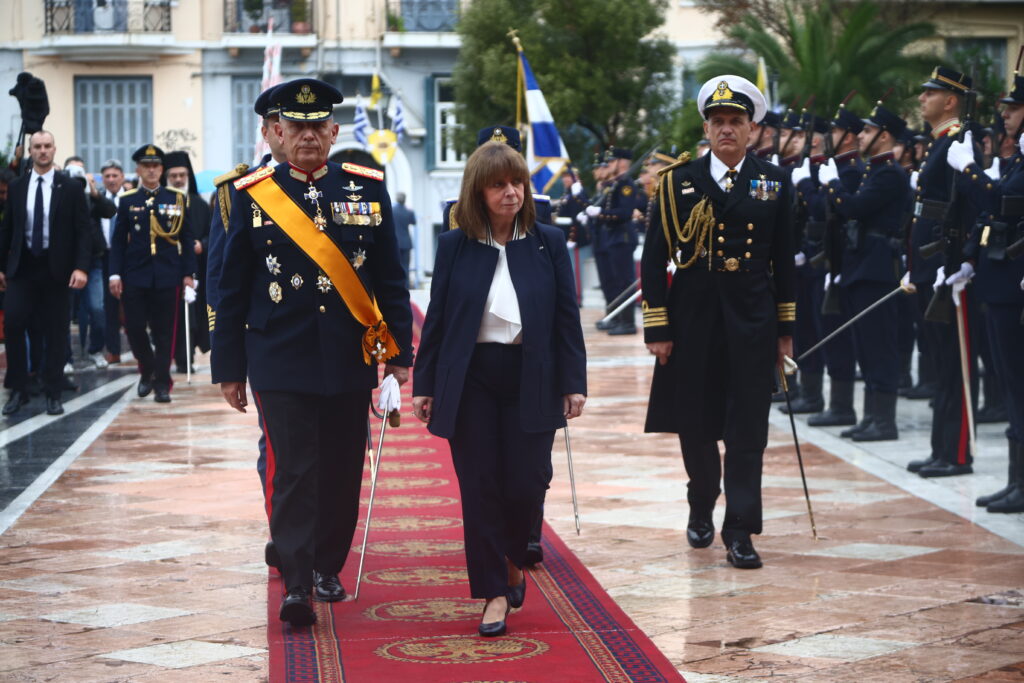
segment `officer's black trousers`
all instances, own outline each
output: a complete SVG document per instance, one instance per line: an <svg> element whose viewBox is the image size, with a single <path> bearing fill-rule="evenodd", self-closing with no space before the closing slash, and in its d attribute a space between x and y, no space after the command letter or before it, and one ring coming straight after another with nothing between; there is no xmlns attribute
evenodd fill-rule
<svg viewBox="0 0 1024 683"><path fill-rule="evenodd" d="M794 337L794 353L799 356L823 338L822 327L821 304L825 271L806 264L797 269L797 309L800 313L796 321ZM825 355L828 351L823 348L810 355L800 365L801 372L814 375L823 373Z"/></svg>
<svg viewBox="0 0 1024 683"><path fill-rule="evenodd" d="M1024 442L1024 327L1021 323L1021 305L993 304L989 303L986 320L993 361L992 371L1001 378L1009 420L1008 437L1017 442Z"/></svg>
<svg viewBox="0 0 1024 683"><path fill-rule="evenodd" d="M341 571L349 552L358 518L360 493L365 452L369 390L327 396L270 391L255 394L263 420L267 458L265 497L272 539L281 559L281 569L286 590L302 587L311 590L313 569L330 576Z"/></svg>
<svg viewBox="0 0 1024 683"><path fill-rule="evenodd" d="M522 568L532 527L541 511L544 495L552 477L551 454L554 431L532 433L523 431L519 408L522 358L520 345L477 344L466 376L453 437L449 440L462 500L465 549L471 597L489 599L504 595L508 588L507 560Z"/></svg>
<svg viewBox="0 0 1024 683"><path fill-rule="evenodd" d="M830 379L835 380L853 382L855 377L855 362L854 339L852 331L847 329L828 342L823 348L825 355L825 361ZM829 335L850 319L849 303L846 297L842 296L838 285L831 285L838 289L832 296L839 302L840 313L826 314L821 315L823 337ZM822 281L822 298L816 304L819 308L823 304L825 295ZM798 304L798 323L803 314Z"/></svg>
<svg viewBox="0 0 1024 683"><path fill-rule="evenodd" d="M609 292L612 300L622 294L636 279L636 268L633 256L634 248L628 241L624 241L624 235L620 234L615 238L618 243L608 246L608 260L610 271ZM626 309L628 313L624 317L627 321L632 319L632 309Z"/></svg>
<svg viewBox="0 0 1024 683"><path fill-rule="evenodd" d="M122 296L125 316L125 331L132 351L138 363L141 376L158 387L171 388L170 372L171 352L176 304L179 300L178 287L153 288L132 286L124 284Z"/></svg>
<svg viewBox="0 0 1024 683"><path fill-rule="evenodd" d="M877 393L896 394L899 380L898 332L897 328L898 304L895 299L889 299L852 325L857 358L863 374L866 388ZM897 284L869 281L859 281L851 284L844 284L843 288L850 305L851 315L855 316L892 291Z"/></svg>
<svg viewBox="0 0 1024 683"><path fill-rule="evenodd" d="M923 321L922 328L928 339L928 346L934 355L937 382L932 421L931 436L932 455L941 461L961 465L973 463L973 455L970 451L968 422L964 399L957 325L954 318L950 323ZM930 285L917 285L918 303L922 313L926 310L932 297L933 289ZM977 368L973 356L969 352L972 401L972 405L976 406L978 393ZM973 298L968 295L968 327L966 331L969 345L971 319L975 312ZM959 314L959 308L954 313Z"/></svg>
<svg viewBox="0 0 1024 683"><path fill-rule="evenodd" d="M66 281L60 282L55 280L50 270L48 253L44 251L40 257L33 257L27 249L21 253L20 266L16 276L9 279L4 299L4 329L6 342L7 366L4 385L14 390L25 391L28 378L28 350L26 344L26 331L38 321L46 354L43 365L43 381L47 396L60 397L62 373L66 358L71 295Z"/></svg>
<svg viewBox="0 0 1024 683"><path fill-rule="evenodd" d="M599 242L595 242L595 246L593 251L598 277L599 283L606 305L612 302L617 294L613 290L613 279L611 261L611 257L607 246ZM603 229L599 227L598 230Z"/></svg>

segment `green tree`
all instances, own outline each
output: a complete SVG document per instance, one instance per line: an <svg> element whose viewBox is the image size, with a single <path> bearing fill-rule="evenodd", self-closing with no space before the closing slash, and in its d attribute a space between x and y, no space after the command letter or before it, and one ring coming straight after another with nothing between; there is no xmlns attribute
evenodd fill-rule
<svg viewBox="0 0 1024 683"><path fill-rule="evenodd" d="M780 4L785 27L784 38L770 30L752 14L746 14L728 35L745 49L743 54L716 53L708 56L698 68L699 77L711 77L716 73L730 72L750 76L755 73L754 61L760 55L777 82L777 99L781 102L805 101L808 96L815 95L814 109L820 115L831 115L851 89L858 91L850 106L865 113L892 87L894 92L887 101L898 104L919 92L919 85L937 62L935 56L906 50L913 43L935 35L934 26L924 21L895 25L886 22L880 17L878 6L866 0L852 4L830 0L814 2L784 0Z"/></svg>
<svg viewBox="0 0 1024 683"><path fill-rule="evenodd" d="M517 54L508 33L511 27L517 30L525 52L573 160L586 167L595 149L611 144L645 149L661 137L669 121L673 91L668 85L675 50L667 40L650 37L664 22L665 0L476 0L463 11L457 29L463 43L453 72L457 117L462 125L461 146L468 149L475 143L475 131L487 125L515 124Z"/></svg>

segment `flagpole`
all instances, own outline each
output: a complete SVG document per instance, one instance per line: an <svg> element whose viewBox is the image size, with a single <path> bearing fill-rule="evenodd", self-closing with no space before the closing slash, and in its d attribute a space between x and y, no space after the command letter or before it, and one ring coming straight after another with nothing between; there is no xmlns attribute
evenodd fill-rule
<svg viewBox="0 0 1024 683"><path fill-rule="evenodd" d="M522 99L524 88L524 78L522 62L520 55L523 51L519 37L517 35L517 29L510 29L507 35L511 37L513 43L517 51L517 55L516 59L517 63L516 100L516 129L520 131L522 120L521 112L522 110Z"/></svg>

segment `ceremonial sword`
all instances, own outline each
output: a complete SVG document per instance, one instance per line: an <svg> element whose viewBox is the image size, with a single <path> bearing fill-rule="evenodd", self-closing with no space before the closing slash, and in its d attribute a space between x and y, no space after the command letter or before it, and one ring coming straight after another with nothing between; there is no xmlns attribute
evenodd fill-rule
<svg viewBox="0 0 1024 683"><path fill-rule="evenodd" d="M899 286L870 305L846 322L841 325L809 349L801 354L796 360L802 361L830 341L857 321L865 316L873 310L900 292L913 293L917 290L912 283L905 285L901 283Z"/></svg>
<svg viewBox="0 0 1024 683"><path fill-rule="evenodd" d="M576 533L579 537L581 531L576 490L574 480L574 473L568 422L564 428L565 443L567 452L568 468L570 483Z"/></svg>
<svg viewBox="0 0 1024 683"><path fill-rule="evenodd" d="M791 425L801 478L814 539L818 541L815 522L806 479L805 470L796 429L794 414L791 406L785 369L791 369L794 373L796 370L796 365L788 356L784 358L784 367L779 368L781 386L785 399L788 414Z"/></svg>
<svg viewBox="0 0 1024 683"><path fill-rule="evenodd" d="M378 440L376 460L373 456L371 430L369 416L367 421L368 456L370 460L371 486L366 519L364 529L364 537L362 543L353 600L358 600L365 558L375 493L375 489L380 466L380 461L382 454L383 442L386 428L390 422L395 427L400 426L400 414L396 411L379 412L371 401L370 407L374 415L382 421Z"/></svg>

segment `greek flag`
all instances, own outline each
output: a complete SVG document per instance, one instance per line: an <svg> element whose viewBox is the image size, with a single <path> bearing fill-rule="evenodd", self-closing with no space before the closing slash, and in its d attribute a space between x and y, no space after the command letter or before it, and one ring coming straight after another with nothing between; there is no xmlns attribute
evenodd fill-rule
<svg viewBox="0 0 1024 683"><path fill-rule="evenodd" d="M357 96L357 100L355 108L353 135L356 141L360 143L364 148L368 146L368 134L371 129L361 96Z"/></svg>
<svg viewBox="0 0 1024 683"><path fill-rule="evenodd" d="M541 91L524 52L519 48L519 54L524 83L527 114L530 129L527 138L527 165L530 170L535 191L546 193L559 177L570 161L566 148L560 137L545 99Z"/></svg>
<svg viewBox="0 0 1024 683"><path fill-rule="evenodd" d="M405 130L404 115L401 98L396 94L394 112L392 118L392 129L396 136L396 142L400 144L403 138Z"/></svg>

